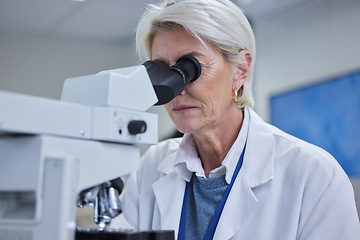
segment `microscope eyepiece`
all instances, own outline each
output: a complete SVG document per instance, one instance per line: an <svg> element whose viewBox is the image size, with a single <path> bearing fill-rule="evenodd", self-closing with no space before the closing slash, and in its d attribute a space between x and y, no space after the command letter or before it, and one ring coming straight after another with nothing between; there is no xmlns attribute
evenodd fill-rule
<svg viewBox="0 0 360 240"><path fill-rule="evenodd" d="M194 81L200 77L201 73L201 66L197 59L191 55L184 55L177 60L176 64L170 67L171 70L173 70L177 71L183 76L185 84L189 82L190 82Z"/></svg>
<svg viewBox="0 0 360 240"><path fill-rule="evenodd" d="M169 102L182 92L186 84L190 82L194 81L200 77L201 73L201 66L197 59L191 55L184 55L177 60L176 64L168 68L165 67L161 64L155 61L149 60L142 64L145 66L153 86L158 99L158 102L154 105L161 105L165 104Z"/></svg>

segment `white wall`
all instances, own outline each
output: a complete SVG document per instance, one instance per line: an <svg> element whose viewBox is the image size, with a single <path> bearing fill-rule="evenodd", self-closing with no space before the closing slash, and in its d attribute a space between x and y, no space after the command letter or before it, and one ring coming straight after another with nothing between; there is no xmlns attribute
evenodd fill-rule
<svg viewBox="0 0 360 240"><path fill-rule="evenodd" d="M264 120L269 120L269 100L272 94L304 85L355 71L360 69L360 0L324 0L322 1L314 1L305 7L284 14L269 16L264 19L253 19L258 51L255 78L255 90L256 110ZM360 211L360 179L351 179L354 186L358 209Z"/></svg>
<svg viewBox="0 0 360 240"><path fill-rule="evenodd" d="M130 42L127 46L106 45L91 43L61 41L42 38L33 38L21 36L6 36L2 35L0 38L0 89L10 91L51 98L60 99L63 83L66 78L92 74L104 70L134 65L139 63L135 53L134 48Z"/></svg>

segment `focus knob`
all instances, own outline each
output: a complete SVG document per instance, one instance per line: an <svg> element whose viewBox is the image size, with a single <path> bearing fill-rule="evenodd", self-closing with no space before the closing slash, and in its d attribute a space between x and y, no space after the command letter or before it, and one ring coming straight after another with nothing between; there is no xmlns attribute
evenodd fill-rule
<svg viewBox="0 0 360 240"><path fill-rule="evenodd" d="M146 122L142 120L133 120L129 122L128 126L128 130L131 135L141 134L142 133L146 132L147 128Z"/></svg>

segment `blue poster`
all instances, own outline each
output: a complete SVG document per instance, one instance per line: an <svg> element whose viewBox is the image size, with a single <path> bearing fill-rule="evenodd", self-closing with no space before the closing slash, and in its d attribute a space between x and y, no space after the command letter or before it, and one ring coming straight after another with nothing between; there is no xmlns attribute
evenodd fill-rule
<svg viewBox="0 0 360 240"><path fill-rule="evenodd" d="M360 72L332 79L308 86L276 95L271 98L271 123L284 131L299 138L316 145L324 149L334 156L343 168L349 177L360 178Z"/></svg>

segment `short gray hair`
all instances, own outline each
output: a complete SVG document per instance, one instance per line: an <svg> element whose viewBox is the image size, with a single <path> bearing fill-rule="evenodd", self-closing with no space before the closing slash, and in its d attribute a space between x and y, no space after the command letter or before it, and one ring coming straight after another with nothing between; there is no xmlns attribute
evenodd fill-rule
<svg viewBox="0 0 360 240"><path fill-rule="evenodd" d="M153 39L156 33L164 31L168 31L183 27L203 44L212 44L220 50L226 60L230 63L235 63L240 57L241 50L246 49L250 52L252 59L249 75L242 89L239 90L239 94L238 103L241 108L247 105L253 106L254 102L252 92L253 72L256 52L254 34L248 20L240 8L229 0L166 0L159 4L149 4L147 9L141 18L137 27L136 36L136 48L138 53L143 60L150 59Z"/></svg>

